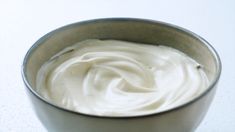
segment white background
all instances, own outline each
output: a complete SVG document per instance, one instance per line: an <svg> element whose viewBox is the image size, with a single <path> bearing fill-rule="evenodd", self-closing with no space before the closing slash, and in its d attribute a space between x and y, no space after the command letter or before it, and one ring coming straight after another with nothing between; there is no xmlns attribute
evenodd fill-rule
<svg viewBox="0 0 235 132"><path fill-rule="evenodd" d="M26 52L33 43L43 35L54 29L67 24L83 20L108 17L132 17L152 19L168 22L188 29L202 36L212 44L218 52L221 57L223 68L222 74L216 95L207 115L197 130L197 132L235 132L235 41L235 1L221 0L213 0L209 1L201 0L194 1L186 0L163 1L151 0L153 1L144 0L140 1L136 0L102 0L98 1L66 0L42 0L38 1L28 0L18 0L12 1L10 0L0 1L0 132L29 132L33 131L44 132L46 131L36 117L29 102L29 99L26 95L24 86L22 82L20 70L23 58Z"/></svg>

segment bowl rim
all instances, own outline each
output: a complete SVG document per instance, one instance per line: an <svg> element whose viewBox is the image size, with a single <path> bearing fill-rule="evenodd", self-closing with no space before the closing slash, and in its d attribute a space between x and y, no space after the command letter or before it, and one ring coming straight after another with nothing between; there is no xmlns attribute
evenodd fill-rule
<svg viewBox="0 0 235 132"><path fill-rule="evenodd" d="M63 26L51 31L40 38L30 47L25 56L23 60L23 62L21 66L21 75L24 83L26 87L36 98L53 107L60 110L78 115L82 116L98 118L102 118L121 119L127 119L140 118L154 116L158 116L172 112L180 109L190 105L203 97L207 94L213 89L215 88L215 86L218 82L221 74L222 68L222 66L220 58L218 54L212 45L203 38L189 30L186 29L172 24L160 21L148 19L138 18L130 18L118 17L116 18L102 18L86 20L78 22L77 22ZM52 103L47 100L41 96L32 88L27 79L26 70L26 66L29 59L31 55L37 48L40 45L50 37L58 32L62 31L71 27L77 26L81 26L84 24L101 22L112 22L123 21L121 22L129 21L145 23L152 24L156 24L170 28L191 36L197 39L202 42L202 43L212 54L215 59L216 63L216 71L215 76L206 90L197 96L190 100L182 104L175 107L158 112L142 114L140 115L133 115L117 116L113 116L99 115L83 113L76 111L67 109L60 106Z"/></svg>

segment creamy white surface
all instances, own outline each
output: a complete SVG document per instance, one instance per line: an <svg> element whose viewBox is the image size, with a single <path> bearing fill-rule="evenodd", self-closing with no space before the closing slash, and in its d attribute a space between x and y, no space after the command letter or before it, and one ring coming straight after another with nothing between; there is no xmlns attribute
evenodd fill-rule
<svg viewBox="0 0 235 132"><path fill-rule="evenodd" d="M143 44L138 44L131 42L112 40L99 40L91 39L76 44L71 47L69 47L60 52L43 65L38 73L36 87L38 92L48 100L62 107L72 110L93 115L116 116L127 116L147 114L155 112L159 112L182 104L190 100L201 93L208 85L208 80L204 72L202 67L198 69L199 64L195 61L176 49L164 46L155 46Z"/></svg>

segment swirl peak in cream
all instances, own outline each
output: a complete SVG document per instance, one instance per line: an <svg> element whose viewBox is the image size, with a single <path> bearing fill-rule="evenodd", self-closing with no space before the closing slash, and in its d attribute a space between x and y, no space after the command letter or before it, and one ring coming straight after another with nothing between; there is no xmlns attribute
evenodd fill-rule
<svg viewBox="0 0 235 132"><path fill-rule="evenodd" d="M38 72L36 86L38 93L50 101L64 108L79 112L93 115L112 116L128 116L148 114L163 111L187 102L205 90L208 85L208 80L202 68L198 68L199 64L195 61L183 53L175 49L165 46L158 46L115 40L104 40L90 39L78 43L63 50L54 56L42 66Z"/></svg>

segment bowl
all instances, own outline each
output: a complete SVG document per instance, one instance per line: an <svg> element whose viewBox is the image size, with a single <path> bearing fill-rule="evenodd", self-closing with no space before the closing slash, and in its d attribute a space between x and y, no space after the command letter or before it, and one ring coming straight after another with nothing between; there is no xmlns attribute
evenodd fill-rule
<svg viewBox="0 0 235 132"><path fill-rule="evenodd" d="M73 132L77 131L86 132L141 132L145 131L152 132L185 132L194 131L200 123L207 112L215 93L221 70L221 63L218 55L214 49L209 43L199 36L187 30L177 26L157 21L132 18L106 18L102 19L98 19L85 21L72 24L59 28L45 35L36 42L28 51L23 61L22 72L23 81L35 112L38 118L48 131L57 132ZM101 116L85 114L63 108L52 103L41 96L35 91L36 75L42 64L48 60L54 55L66 47L70 46L77 42L82 41L88 39L112 39L121 40L144 43L155 45L159 44L169 46L179 50L183 52L204 66L206 75L208 76L209 82L208 88L201 94L189 101L179 106L157 113L134 116L113 117L111 116Z"/></svg>

